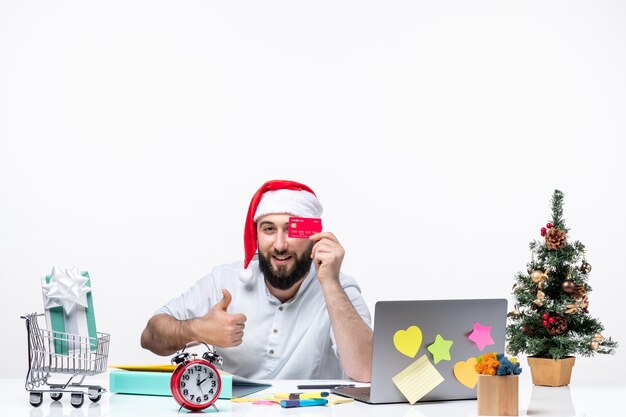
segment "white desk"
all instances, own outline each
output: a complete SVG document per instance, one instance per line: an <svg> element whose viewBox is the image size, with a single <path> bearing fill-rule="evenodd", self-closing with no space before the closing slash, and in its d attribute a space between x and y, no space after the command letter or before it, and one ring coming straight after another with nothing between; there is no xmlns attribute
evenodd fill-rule
<svg viewBox="0 0 626 417"><path fill-rule="evenodd" d="M28 393L24 388L24 379L0 379L0 415L10 417L59 417L63 416L78 417L114 417L137 416L145 417L176 416L178 407L173 398L124 395L105 393L99 402L93 403L86 398L83 407L76 409L70 405L68 394L58 402L53 402L46 394L43 404L37 408L31 406L28 401ZM590 386L579 382L570 387L551 388L533 386L528 375L522 373L520 381L519 404L520 415L545 416L611 416L624 415L624 403L626 399L626 385L609 387L605 386ZM323 407L310 407L283 409L279 406L254 405L247 403L235 403L225 400L218 400L217 405L221 416L296 416L319 417L329 416L336 417L421 417L476 416L476 401L454 401L430 403L379 405L369 405L359 402ZM267 390L252 395L261 397L264 393L296 391L296 385L304 381L272 381L273 386ZM85 383L102 385L108 389L108 378L106 374L85 379ZM215 412L212 408L204 411L208 414Z"/></svg>

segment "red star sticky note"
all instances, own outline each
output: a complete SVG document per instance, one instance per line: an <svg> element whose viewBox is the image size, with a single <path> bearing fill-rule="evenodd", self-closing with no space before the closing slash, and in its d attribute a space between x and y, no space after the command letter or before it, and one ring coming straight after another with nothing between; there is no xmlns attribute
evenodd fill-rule
<svg viewBox="0 0 626 417"><path fill-rule="evenodd" d="M477 346L481 352L486 346L495 344L495 343L490 334L491 326L482 326L479 322L475 322L473 327L473 331L469 334L468 338L477 345Z"/></svg>

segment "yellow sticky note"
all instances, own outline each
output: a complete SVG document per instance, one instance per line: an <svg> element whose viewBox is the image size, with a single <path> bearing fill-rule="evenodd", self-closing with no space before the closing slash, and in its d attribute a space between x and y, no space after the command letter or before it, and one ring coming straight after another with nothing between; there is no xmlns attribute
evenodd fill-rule
<svg viewBox="0 0 626 417"><path fill-rule="evenodd" d="M399 352L411 358L415 357L420 347L422 340L422 333L420 328L416 326L411 326L405 330L399 330L394 334L393 339L394 345Z"/></svg>
<svg viewBox="0 0 626 417"><path fill-rule="evenodd" d="M445 380L430 362L426 355L422 355L419 359L410 365L391 379L394 383L411 404L415 403L425 395Z"/></svg>
<svg viewBox="0 0 626 417"><path fill-rule="evenodd" d="M231 398L230 400L231 402L240 403L245 403L250 402L267 400L267 398L247 397L242 397L238 398Z"/></svg>
<svg viewBox="0 0 626 417"><path fill-rule="evenodd" d="M276 403L280 403L280 399L278 399L270 395L271 396L259 397L245 397L231 398L230 400L231 402L240 403L250 403L268 401Z"/></svg>
<svg viewBox="0 0 626 417"><path fill-rule="evenodd" d="M355 399L339 396L334 394L330 394L328 397L324 397L326 398L328 402L327 404L330 405L334 405L346 403L355 401L353 400Z"/></svg>

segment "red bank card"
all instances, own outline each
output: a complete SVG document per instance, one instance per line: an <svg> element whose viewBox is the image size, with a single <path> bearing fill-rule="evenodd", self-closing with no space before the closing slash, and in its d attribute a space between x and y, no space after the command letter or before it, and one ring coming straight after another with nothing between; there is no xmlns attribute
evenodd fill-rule
<svg viewBox="0 0 626 417"><path fill-rule="evenodd" d="M312 235L318 233L322 231L322 224L321 219L317 218L312 218L290 217L289 222L288 237L293 238L307 238Z"/></svg>

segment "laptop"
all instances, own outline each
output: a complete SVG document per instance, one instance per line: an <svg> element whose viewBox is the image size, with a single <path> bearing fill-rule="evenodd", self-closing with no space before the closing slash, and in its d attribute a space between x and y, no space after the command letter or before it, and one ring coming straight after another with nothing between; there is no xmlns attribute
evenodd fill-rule
<svg viewBox="0 0 626 417"><path fill-rule="evenodd" d="M469 299L467 300L425 300L403 301L381 301L376 303L375 312L372 366L372 379L370 387L337 387L331 392L371 404L400 403L408 401L391 379L424 355L444 380L418 401L431 401L477 399L477 386L472 384L472 375L464 375L461 371L475 362L469 358L475 358L487 352L504 352L507 306L507 299ZM438 339L439 334L447 342L445 346L452 340L449 350L450 360L444 359L445 355L439 354L437 359L427 348ZM478 342L469 339L472 334L482 334L482 338L471 337ZM416 330L412 326L417 327L421 333L421 344ZM459 365L455 376L454 367L458 362L466 362ZM400 332L399 336L394 343L395 332ZM411 348L407 353L407 341ZM415 349L419 345L417 352L411 357ZM493 343L486 336L491 336Z"/></svg>

